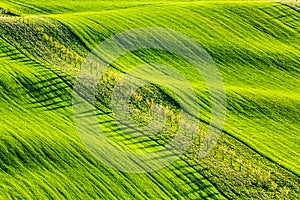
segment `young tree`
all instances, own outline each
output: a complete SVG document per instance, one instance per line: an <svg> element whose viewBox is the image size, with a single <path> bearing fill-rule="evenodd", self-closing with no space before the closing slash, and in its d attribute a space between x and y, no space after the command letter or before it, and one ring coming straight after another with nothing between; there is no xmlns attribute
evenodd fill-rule
<svg viewBox="0 0 300 200"><path fill-rule="evenodd" d="M222 156L222 160L223 162L225 158L225 154L226 154L228 150L226 146L225 145L221 145L219 149L220 149Z"/></svg>
<svg viewBox="0 0 300 200"><path fill-rule="evenodd" d="M63 46L61 48L61 59L63 59L63 54L65 56L64 59L65 62L67 58L66 53L67 49Z"/></svg>
<svg viewBox="0 0 300 200"><path fill-rule="evenodd" d="M261 170L257 169L254 169L252 172L254 177L255 177L256 182L257 186L260 182L261 178L262 173L261 175Z"/></svg>
<svg viewBox="0 0 300 200"><path fill-rule="evenodd" d="M75 56L74 60L75 58L75 67L76 69L77 65L80 65L80 56L76 55Z"/></svg>
<svg viewBox="0 0 300 200"><path fill-rule="evenodd" d="M262 183L266 185L271 181L271 176L270 172L266 172L262 174L261 179Z"/></svg>
<svg viewBox="0 0 300 200"><path fill-rule="evenodd" d="M253 166L249 163L245 163L244 166L247 171L246 171L247 173L247 177L251 177L250 176L251 172L250 174L251 170L251 166Z"/></svg>
<svg viewBox="0 0 300 200"><path fill-rule="evenodd" d="M269 188L273 191L275 191L276 190L278 185L273 181L271 181Z"/></svg>
<svg viewBox="0 0 300 200"><path fill-rule="evenodd" d="M230 156L230 165L232 168L233 164L233 159L236 154L235 151L231 150L228 151L228 152Z"/></svg>
<svg viewBox="0 0 300 200"><path fill-rule="evenodd" d="M290 189L288 187L284 186L280 188L279 187L279 191L283 198L284 199L286 199L287 196L290 191Z"/></svg>
<svg viewBox="0 0 300 200"><path fill-rule="evenodd" d="M237 162L239 165L239 171L243 171L242 170L243 159L239 157L237 160Z"/></svg>

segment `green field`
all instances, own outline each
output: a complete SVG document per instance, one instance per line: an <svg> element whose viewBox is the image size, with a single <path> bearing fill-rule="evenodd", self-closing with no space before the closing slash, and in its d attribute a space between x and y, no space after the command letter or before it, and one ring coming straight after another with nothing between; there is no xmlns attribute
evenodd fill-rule
<svg viewBox="0 0 300 200"><path fill-rule="evenodd" d="M0 143L0 199L103 199L261 199L299 199L300 189L300 88L300 18L299 5L265 1L99 1L62 0L56 1L27 1L23 0L13 1L4 0L0 5L2 12L0 19L0 94L1 98ZM72 87L75 75L88 53L107 38L123 31L143 27L159 27L171 29L187 35L202 45L213 58L222 76L226 92L226 117L222 135L212 152L204 159L198 159L195 153L200 146L196 138L191 148L178 160L167 167L153 172L139 174L122 172L108 167L92 156L79 138L74 121L72 105ZM148 117L145 113L149 110L147 102L152 100L153 91L157 91L162 104L168 107L170 112L167 119L169 128L163 131L162 137L132 138L115 127L109 104L112 89L120 75L141 64L156 62L172 66L185 76L195 91L201 111L199 122L206 130L210 117L210 100L203 80L199 80L190 64L178 56L165 52L147 50L126 54L116 61L106 75L103 88L100 88L98 119L112 140L122 148L127 148L133 151L150 151L163 145L172 138L175 130L178 107L167 89L154 87L144 88L136 95L142 100L133 102L133 117L139 123L147 123Z"/></svg>

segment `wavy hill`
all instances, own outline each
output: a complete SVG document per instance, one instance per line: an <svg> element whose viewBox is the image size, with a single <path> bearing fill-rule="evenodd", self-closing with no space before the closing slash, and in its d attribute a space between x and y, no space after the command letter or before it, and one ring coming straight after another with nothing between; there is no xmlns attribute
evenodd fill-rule
<svg viewBox="0 0 300 200"><path fill-rule="evenodd" d="M19 0L0 3L2 14L0 18L0 67L1 124L0 145L1 199L28 198L96 198L179 199L259 198L263 199L280 198L298 199L300 191L299 187L300 159L299 149L300 93L299 89L300 39L300 14L295 7L279 3L264 1L232 1L228 2L214 1L187 2L183 1L135 2L77 1L25 1ZM227 97L227 110L223 134L216 146L205 160L198 159L194 153L199 146L195 140L191 149L179 160L167 167L158 171L142 174L134 174L116 171L99 162L89 153L80 140L74 122L72 106L72 87L75 75L88 52L107 38L122 31L142 27L163 27L181 32L192 38L203 46L213 58L223 78ZM167 53L150 50L126 55L114 63L114 68L108 71L99 99L99 120L105 121L105 127L114 127L109 105L112 86L116 84L114 77L131 69L137 64L150 63L154 61L164 64L171 64L183 74L193 87L198 98L201 109L200 123L206 129L210 116L210 100L203 80L198 80L190 66L184 59ZM136 96L143 99L142 104L137 101L133 104L135 119L141 123L147 121L144 111L148 111L146 102L152 101L153 91L157 91L162 103L170 108L169 124L172 128L178 109L176 102L164 88L153 87L142 89ZM114 128L110 136L121 147L147 151L165 144L172 136L174 130L165 130L163 139L152 137L143 141L130 137Z"/></svg>

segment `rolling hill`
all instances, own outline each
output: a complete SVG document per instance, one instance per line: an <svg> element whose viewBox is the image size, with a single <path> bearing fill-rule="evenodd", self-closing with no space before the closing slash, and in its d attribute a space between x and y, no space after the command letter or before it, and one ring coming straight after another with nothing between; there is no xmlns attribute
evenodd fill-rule
<svg viewBox="0 0 300 200"><path fill-rule="evenodd" d="M300 48L300 14L296 6L266 1L130 1L43 1L27 1L19 0L0 2L3 13L0 19L0 66L1 125L0 199L29 198L37 198L72 199L76 198L169 199L267 199L299 199L300 147L300 118L299 114L300 102L299 80ZM205 159L198 159L195 153L200 146L195 139L190 149L178 160L167 167L153 172L136 174L118 171L108 167L93 157L82 143L76 130L72 107L72 90L76 74L85 58L99 43L120 32L142 27L160 27L175 30L192 38L204 47L214 60L222 76L226 92L227 108L223 133L216 146ZM127 148L138 151L149 151L166 144L173 136L178 106L166 88L148 86L142 89L136 96L142 100L134 102L132 107L135 120L141 123L146 123L149 108L146 102L153 100L154 91L158 94L160 102L169 108L171 114L167 117L169 129L163 132L164 137L132 138L115 127L109 103L112 90L120 76L128 72L137 65L157 62L175 67L189 81L196 94L201 111L199 122L203 129L207 129L210 117L210 101L205 83L196 76L190 64L183 59L170 53L151 50L146 50L127 54L117 59L102 81L104 86L100 89L98 119L108 131L111 139L122 148Z"/></svg>

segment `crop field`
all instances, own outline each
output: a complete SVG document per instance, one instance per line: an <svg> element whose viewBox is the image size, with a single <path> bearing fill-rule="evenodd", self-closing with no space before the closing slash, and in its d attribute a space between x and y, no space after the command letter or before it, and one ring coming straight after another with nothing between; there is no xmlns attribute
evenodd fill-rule
<svg viewBox="0 0 300 200"><path fill-rule="evenodd" d="M177 1L103 1L59 0L55 1L37 0L5 0L0 2L0 160L0 199L300 199L300 40L300 5L294 1ZM208 87L203 79L198 76L193 66L183 58L170 52L153 49L139 50L122 55L106 71L100 79L95 100L97 120L109 139L121 149L142 153L154 151L163 147L174 138L180 124L180 108L178 101L167 88L149 84L139 88L132 95L129 110L135 123L144 126L149 124L149 110L155 102L166 108L166 125L159 134L145 137L134 137L127 133L131 131L130 127L119 128L114 118L111 102L113 89L122 78L138 65L157 63L172 67L186 79L194 91L201 115L195 109L191 112L200 127L191 145L180 158L161 169L144 173L123 172L108 166L96 158L82 141L74 114L74 89L77 75L90 52L101 43L121 32L145 27L158 28L179 32L199 43L210 55L221 75L226 93L226 112L224 127L213 127L223 132L216 144L205 158L200 158L197 153L204 143L204 133L208 128L212 115ZM150 70L144 69L143 73L138 76L175 86L180 97L186 95L189 87L178 79L152 77ZM88 120L89 113L84 113L87 124L80 130L88 133L93 126ZM107 156L115 160L113 152L107 151ZM160 40L145 35L144 40ZM166 35L165 40L180 42ZM79 94L76 98L86 101ZM195 103L190 100L189 105Z"/></svg>

